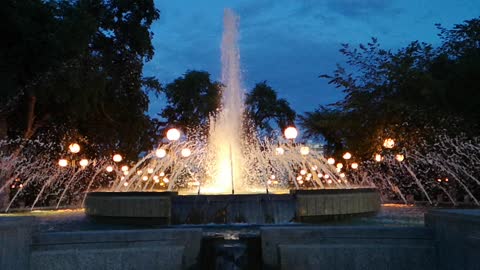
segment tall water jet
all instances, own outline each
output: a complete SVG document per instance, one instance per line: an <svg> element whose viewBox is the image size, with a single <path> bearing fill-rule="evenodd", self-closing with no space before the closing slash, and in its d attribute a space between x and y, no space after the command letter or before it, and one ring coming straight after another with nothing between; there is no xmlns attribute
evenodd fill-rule
<svg viewBox="0 0 480 270"><path fill-rule="evenodd" d="M237 45L238 37L238 18L231 9L225 9L224 14L224 29L221 47L222 75L222 82L223 86L222 97L222 108L215 120L212 120L210 134L209 138L210 142L210 149L214 156L213 158L212 179L211 184L205 188L220 193L229 193L235 190L240 191L244 186L241 182L242 176L241 170L243 162L241 147L242 135L242 124L244 108L243 101L243 92L240 81L240 61L239 50Z"/></svg>

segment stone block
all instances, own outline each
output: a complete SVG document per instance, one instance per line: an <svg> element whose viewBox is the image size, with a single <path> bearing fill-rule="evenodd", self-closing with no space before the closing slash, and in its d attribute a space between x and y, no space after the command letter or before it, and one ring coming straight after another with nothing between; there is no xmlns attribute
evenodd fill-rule
<svg viewBox="0 0 480 270"><path fill-rule="evenodd" d="M387 227L326 227L311 226L305 227L293 227L267 227L261 228L262 254L264 264L267 269L277 269L280 263L279 246L296 244L297 245L353 245L370 247L370 245L386 246L411 247L434 247L432 231L428 229L420 227L395 227L391 228Z"/></svg>
<svg viewBox="0 0 480 270"><path fill-rule="evenodd" d="M30 247L32 239L32 227L34 219L33 217L0 217L0 269L24 270L29 269Z"/></svg>
<svg viewBox="0 0 480 270"><path fill-rule="evenodd" d="M280 269L325 269L348 270L411 270L415 269L422 270L432 270L436 269L435 256L435 248L431 245L398 245L392 242L391 244L296 244L279 245L280 261Z"/></svg>
<svg viewBox="0 0 480 270"><path fill-rule="evenodd" d="M185 268L190 268L198 264L202 237L202 229L182 229L164 228L166 229L144 230L119 230L97 231L60 232L50 233L42 233L34 236L32 248L34 252L61 251L66 248L74 250L102 250L117 249L121 250L130 248L135 249L156 249L165 246L178 246L183 248L182 253L182 260Z"/></svg>
<svg viewBox="0 0 480 270"><path fill-rule="evenodd" d="M480 263L478 263L478 257L480 254L479 248L480 230L480 209L474 209L470 210L462 209L450 209L448 210L431 210L425 216L426 226L431 229L434 233L437 246L437 252L439 260L439 270L452 270L457 269L480 270ZM477 246L477 250L471 248Z"/></svg>
<svg viewBox="0 0 480 270"><path fill-rule="evenodd" d="M156 269L169 270L173 270L182 269L182 258L184 250L184 246L165 245L160 247L140 248L113 248L91 249L73 249L69 248L61 250L33 251L31 257L31 270L95 270L99 269L106 270L152 270Z"/></svg>

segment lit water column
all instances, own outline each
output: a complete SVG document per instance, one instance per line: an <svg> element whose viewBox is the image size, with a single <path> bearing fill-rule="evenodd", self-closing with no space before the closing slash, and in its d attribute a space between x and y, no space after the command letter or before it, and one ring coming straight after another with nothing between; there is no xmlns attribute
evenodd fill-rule
<svg viewBox="0 0 480 270"><path fill-rule="evenodd" d="M238 38L238 18L231 10L226 9L224 13L224 29L221 48L222 52L221 58L222 64L222 83L224 86L222 93L222 109L212 126L210 134L210 144L213 148L215 153L215 173L211 189L221 193L231 192L234 188L237 190L241 190L243 186L241 182L241 172L240 170L242 162L241 150L242 128L242 120L244 108L243 101L244 94L240 82L240 71L239 52L237 44Z"/></svg>

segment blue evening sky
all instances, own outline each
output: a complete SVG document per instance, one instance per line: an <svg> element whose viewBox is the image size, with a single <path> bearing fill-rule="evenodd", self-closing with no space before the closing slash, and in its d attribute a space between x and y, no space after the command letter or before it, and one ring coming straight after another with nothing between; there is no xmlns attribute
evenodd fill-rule
<svg viewBox="0 0 480 270"><path fill-rule="evenodd" d="M279 0L155 0L156 7L161 11L160 19L153 24L155 57L145 65L144 74L148 76L155 76L164 84L169 83L190 69L209 71L213 80L220 80L220 46L224 8L231 8L240 16L240 48L243 83L244 90L250 89L258 82L266 80L278 93L280 97L287 99L295 110L300 113L313 110L320 104L327 105L342 98L342 92L327 84L326 80L318 78L319 74L330 73L334 70L336 63L340 63L344 60L338 51L341 43L359 44L368 42L371 37L377 37L384 48L400 48L415 40L438 44L437 31L434 24L439 23L449 28L453 25L480 16L480 0ZM157 98L152 97L149 113L153 116L163 108L165 99L161 96Z"/></svg>

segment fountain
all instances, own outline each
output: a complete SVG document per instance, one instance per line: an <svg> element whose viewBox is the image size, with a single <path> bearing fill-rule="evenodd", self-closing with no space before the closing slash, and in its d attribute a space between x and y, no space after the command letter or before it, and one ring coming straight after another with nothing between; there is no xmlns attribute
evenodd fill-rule
<svg viewBox="0 0 480 270"><path fill-rule="evenodd" d="M162 222L183 223L287 223L293 221L312 221L325 218L376 212L380 206L380 198L376 189L358 185L350 181L342 174L318 152L306 146L294 143L297 131L292 127L286 132L294 130L295 136L287 134L288 140L261 140L250 134L243 134L244 126L244 116L243 94L240 77L240 60L238 46L238 18L232 11L227 9L224 15L224 30L221 48L223 94L221 110L215 118L211 118L208 140L181 140L180 131L172 129L167 132L168 143L161 145L131 168L124 169L124 174L114 186L112 192L92 192L87 195L85 202L86 213L91 217L139 221L143 219L150 223L155 218ZM164 185L168 192L155 192Z"/></svg>

